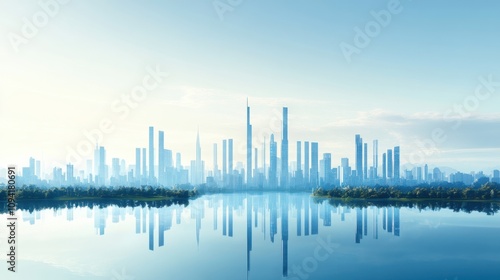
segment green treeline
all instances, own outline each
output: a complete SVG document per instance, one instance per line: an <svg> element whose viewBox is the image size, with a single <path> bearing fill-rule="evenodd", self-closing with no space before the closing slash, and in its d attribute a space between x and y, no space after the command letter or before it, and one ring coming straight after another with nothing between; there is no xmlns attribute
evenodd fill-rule
<svg viewBox="0 0 500 280"><path fill-rule="evenodd" d="M39 199L37 200L66 199L90 198L115 199L128 199L141 198L150 199L155 198L159 199L163 198L167 199L171 198L180 199L187 199L198 195L197 190L170 189L159 187L144 186L140 187L71 187L63 187L41 188L31 185L16 189L15 196L17 201ZM8 192L7 189L3 188L0 191L0 201L6 201Z"/></svg>
<svg viewBox="0 0 500 280"><path fill-rule="evenodd" d="M383 186L375 187L353 187L335 188L328 190L319 188L314 191L314 196L348 199L350 198L355 199L436 199L459 200L489 200L500 199L500 185L496 183L487 183L479 187L478 186L458 187L427 186L407 187L387 187Z"/></svg>

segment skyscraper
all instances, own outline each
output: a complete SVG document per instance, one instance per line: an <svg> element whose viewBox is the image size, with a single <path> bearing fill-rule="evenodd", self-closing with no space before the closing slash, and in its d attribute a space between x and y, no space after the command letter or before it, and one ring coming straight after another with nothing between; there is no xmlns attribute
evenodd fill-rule
<svg viewBox="0 0 500 280"><path fill-rule="evenodd" d="M164 132L159 130L158 154L158 184L165 184L165 165L164 146Z"/></svg>
<svg viewBox="0 0 500 280"><path fill-rule="evenodd" d="M267 168L266 165L266 139L264 136L263 146L262 144L262 148L263 154L262 152L263 164L263 168L264 184L265 184L267 176L266 175Z"/></svg>
<svg viewBox="0 0 500 280"><path fill-rule="evenodd" d="M192 170L193 174L192 177L193 178L191 183L194 185L198 185L203 183L204 181L204 165L201 159L201 146L200 142L199 131L197 131L196 146L196 158L192 165Z"/></svg>
<svg viewBox="0 0 500 280"><path fill-rule="evenodd" d="M141 150L140 148L136 148L136 152L135 171L136 180L140 180L141 176Z"/></svg>
<svg viewBox="0 0 500 280"><path fill-rule="evenodd" d="M363 166L363 179L366 180L368 176L367 167L368 167L367 162L368 162L367 159L368 158L367 155L368 147L366 141L364 144L364 148L363 159L364 157Z"/></svg>
<svg viewBox="0 0 500 280"><path fill-rule="evenodd" d="M269 185L272 189L277 187L277 144L274 140L274 134L271 134L270 143L270 157L269 178Z"/></svg>
<svg viewBox="0 0 500 280"><path fill-rule="evenodd" d="M143 164L143 168L142 170L143 174L143 178L147 179L147 161L146 157L147 153L146 152L146 148L142 148L142 153L143 159L142 157Z"/></svg>
<svg viewBox="0 0 500 280"><path fill-rule="evenodd" d="M223 144L222 142L223 147L222 156L223 160L222 173L222 179L224 183L224 185L227 184L227 140L223 140Z"/></svg>
<svg viewBox="0 0 500 280"><path fill-rule="evenodd" d="M400 148L401 147L398 146L394 147L394 177L395 179L399 179L400 177Z"/></svg>
<svg viewBox="0 0 500 280"><path fill-rule="evenodd" d="M324 153L323 155L323 159L324 167L323 165L324 171L323 170L324 175L324 180L326 184L330 184L333 183L332 173L331 160L331 153Z"/></svg>
<svg viewBox="0 0 500 280"><path fill-rule="evenodd" d="M311 184L313 187L317 187L319 183L319 177L318 179L319 174L318 163L318 143L316 142L312 142L311 145L311 167L310 180Z"/></svg>
<svg viewBox="0 0 500 280"><path fill-rule="evenodd" d="M310 172L309 167L309 158L310 160L309 153L309 143L310 142L306 141L304 143L304 173L305 183L308 184L309 184L309 177Z"/></svg>
<svg viewBox="0 0 500 280"><path fill-rule="evenodd" d="M297 141L297 150L296 154L297 158L297 165L295 177L295 181L296 185L298 185L302 184L303 173L302 170L301 148L301 141Z"/></svg>
<svg viewBox="0 0 500 280"><path fill-rule="evenodd" d="M153 184L155 180L154 179L155 174L154 169L154 127L150 126L149 129L149 179L149 183L152 184Z"/></svg>
<svg viewBox="0 0 500 280"><path fill-rule="evenodd" d="M218 165L217 158L217 143L214 143L213 146L213 174L216 181L218 181L220 180L219 175Z"/></svg>
<svg viewBox="0 0 500 280"><path fill-rule="evenodd" d="M247 186L250 186L252 183L252 127L250 123L250 108L248 105L248 98L247 101L247 151L247 159L246 172L246 176Z"/></svg>
<svg viewBox="0 0 500 280"><path fill-rule="evenodd" d="M430 178L429 177L429 173L428 166L429 165L425 164L424 169L424 178L425 182L429 182Z"/></svg>
<svg viewBox="0 0 500 280"><path fill-rule="evenodd" d="M99 170L100 170L99 166L100 160L100 150L98 145L97 142L95 147L94 154L94 167L93 174L95 178L95 180L98 180Z"/></svg>
<svg viewBox="0 0 500 280"><path fill-rule="evenodd" d="M378 175L378 140L374 140L373 143L373 178L376 179Z"/></svg>
<svg viewBox="0 0 500 280"><path fill-rule="evenodd" d="M103 185L107 184L106 183L106 164L105 157L106 155L105 148L101 146L99 149L99 177L98 184Z"/></svg>
<svg viewBox="0 0 500 280"><path fill-rule="evenodd" d="M72 185L74 182L74 166L71 164L67 164L66 169L66 180L67 184Z"/></svg>
<svg viewBox="0 0 500 280"><path fill-rule="evenodd" d="M393 158L392 151L393 150L389 149L387 151L387 176L389 179L393 178Z"/></svg>
<svg viewBox="0 0 500 280"><path fill-rule="evenodd" d="M363 157L362 159L363 148L362 139L359 134L356 134L355 137L355 143L356 165L356 176L360 179L362 179L363 169L363 162L362 164Z"/></svg>
<svg viewBox="0 0 500 280"><path fill-rule="evenodd" d="M281 177L280 184L282 188L287 188L288 186L288 175L289 177L288 168L288 109L287 107L283 107L283 129L282 134L281 155Z"/></svg>
<svg viewBox="0 0 500 280"><path fill-rule="evenodd" d="M228 169L229 179L229 183L232 187L233 182L232 177L233 179L233 139L228 139Z"/></svg>
<svg viewBox="0 0 500 280"><path fill-rule="evenodd" d="M383 168L382 173L382 177L385 181L387 177L387 158L386 153L383 153L383 161L382 168Z"/></svg>

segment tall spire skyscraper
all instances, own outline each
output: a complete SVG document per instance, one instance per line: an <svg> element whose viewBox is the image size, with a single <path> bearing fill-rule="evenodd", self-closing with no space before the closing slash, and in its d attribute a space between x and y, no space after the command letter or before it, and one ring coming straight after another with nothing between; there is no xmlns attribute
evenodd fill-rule
<svg viewBox="0 0 500 280"><path fill-rule="evenodd" d="M201 147L199 133L199 129L197 130L196 149L196 159L194 163L194 168L193 172L195 173L193 177L195 182L191 182L195 185L203 183L204 169L203 163L201 159Z"/></svg>
<svg viewBox="0 0 500 280"><path fill-rule="evenodd" d="M283 189L288 187L288 175L289 177L288 168L288 109L287 107L283 107L283 129L282 134L281 155L281 176L280 185Z"/></svg>
<svg viewBox="0 0 500 280"><path fill-rule="evenodd" d="M247 158L246 173L246 177L247 187L251 185L252 183L252 127L250 123L250 108L248 105L248 97L247 99Z"/></svg>

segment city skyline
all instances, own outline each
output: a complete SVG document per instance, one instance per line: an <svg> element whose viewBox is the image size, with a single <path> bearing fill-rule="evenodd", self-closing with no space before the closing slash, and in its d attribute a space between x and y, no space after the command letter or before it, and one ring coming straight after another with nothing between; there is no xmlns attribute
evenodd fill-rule
<svg viewBox="0 0 500 280"><path fill-rule="evenodd" d="M262 189L305 190L316 187L394 185L399 186L413 186L424 183L440 182L461 183L469 185L485 176L491 182L500 182L500 172L497 168L488 174L480 170L464 173L454 170L445 170L423 163L401 167L401 147L397 145L389 148L382 155L382 170L378 169L379 164L378 139L367 141L373 143L371 148L359 133L354 136L354 146L355 156L349 165L349 158L340 158L338 162L332 162L332 152L322 153L322 160L318 142L311 142L311 148L309 152L309 141L304 141L304 165L302 166L302 146L300 140L296 142L296 161L289 162L288 128L288 107L282 107L282 128L280 146L274 139L274 134L270 134L269 155L266 155L266 143L265 138L262 148L262 165L258 164L259 148L252 146L252 129L249 104L247 98L246 109L246 127L247 137L246 148L247 158L246 165L241 162L234 162L234 139L222 139L222 151L218 152L217 143L213 143L213 166L206 166L202 154L199 128L196 135L195 158L190 160L188 165L182 165L182 153L165 147L165 132L159 129L156 137L155 126L148 126L148 148L135 147L135 164L130 164L124 159L108 153L106 147L99 145L99 131L95 132L92 140L96 142L93 157L85 156L81 150L75 151L69 157L77 162L69 161L65 167L49 166L49 173L43 161L30 157L28 166L22 166L21 180L22 184L59 186L68 185L86 185L135 186L146 185L170 187L186 185L216 187L234 189ZM220 153L222 157L222 173L218 168ZM270 164L269 169L265 163L268 156ZM370 150L372 162L368 162ZM6 169L0 168L0 176ZM252 150L255 158L252 165Z"/></svg>

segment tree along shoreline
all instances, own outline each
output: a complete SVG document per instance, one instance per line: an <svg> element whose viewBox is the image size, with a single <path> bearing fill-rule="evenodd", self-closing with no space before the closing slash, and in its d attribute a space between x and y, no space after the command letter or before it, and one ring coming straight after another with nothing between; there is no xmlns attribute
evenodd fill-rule
<svg viewBox="0 0 500 280"><path fill-rule="evenodd" d="M28 186L23 186L15 190L15 202L26 201L43 201L50 200L61 201L80 200L84 201L95 200L124 200L147 201L178 200L181 201L190 199L199 196L198 190L171 189L160 187L145 186L139 187L71 187L60 187L42 188L32 185ZM0 191L0 201L7 201L9 191L3 187Z"/></svg>
<svg viewBox="0 0 500 280"><path fill-rule="evenodd" d="M500 184L494 183L487 183L481 186L474 185L466 187L452 187L430 186L405 187L401 186L397 187L380 186L372 187L338 187L327 190L320 187L313 192L314 197L331 199L354 200L388 200L411 201L467 201L472 202L476 201L485 202L500 202Z"/></svg>

